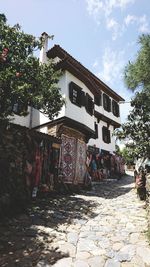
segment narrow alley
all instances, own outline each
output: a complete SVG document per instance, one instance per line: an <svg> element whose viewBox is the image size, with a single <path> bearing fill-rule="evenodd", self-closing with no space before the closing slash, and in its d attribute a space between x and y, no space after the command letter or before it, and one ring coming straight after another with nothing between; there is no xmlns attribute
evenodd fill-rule
<svg viewBox="0 0 150 267"><path fill-rule="evenodd" d="M132 176L124 176L120 181L114 180L108 181L104 180L98 184L93 185L93 190L79 194L63 196L49 197L46 199L39 199L31 206L26 214L19 215L13 219L8 220L7 224L2 223L0 226L0 266L4 267L6 266L15 267L13 266L26 267L34 266L39 267L48 267L52 266L57 267L150 267L150 249L146 235L147 227L147 213L145 207L145 203L137 198Z"/></svg>

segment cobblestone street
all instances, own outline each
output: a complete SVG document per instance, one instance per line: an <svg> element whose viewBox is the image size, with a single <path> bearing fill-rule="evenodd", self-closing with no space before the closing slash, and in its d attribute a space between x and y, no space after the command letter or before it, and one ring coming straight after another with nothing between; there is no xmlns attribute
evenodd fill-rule
<svg viewBox="0 0 150 267"><path fill-rule="evenodd" d="M18 218L18 221L24 221L24 236L30 236L30 241L36 238L37 242L43 246L41 251L41 245L35 247L28 242L28 248L22 251L23 262L18 251L11 246L13 252L8 251L8 255L17 254L19 258L13 257L8 261L6 250L2 255L1 266L28 266L47 267L51 266L58 267L150 267L150 250L146 236L147 226L147 215L144 202L139 201L134 188L133 177L129 176L125 176L120 180L104 181L94 185L92 190L79 195L69 196L62 197L61 204L57 203L56 199L51 200L53 204L53 208L51 208L51 204L47 205L44 210L37 208L34 213L30 211L28 215ZM35 248L38 253L38 258L35 254ZM13 230L9 228L8 234ZM29 248L33 252L29 253ZM21 228L20 235L23 232ZM29 225L29 219L31 220Z"/></svg>

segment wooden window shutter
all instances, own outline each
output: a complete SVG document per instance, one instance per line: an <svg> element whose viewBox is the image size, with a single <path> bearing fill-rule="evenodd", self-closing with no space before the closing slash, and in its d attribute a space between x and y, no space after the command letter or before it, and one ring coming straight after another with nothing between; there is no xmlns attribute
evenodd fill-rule
<svg viewBox="0 0 150 267"><path fill-rule="evenodd" d="M95 121L95 139L99 138L98 137L98 125Z"/></svg>
<svg viewBox="0 0 150 267"><path fill-rule="evenodd" d="M107 108L107 99L105 94L103 94L103 106L106 111Z"/></svg>
<svg viewBox="0 0 150 267"><path fill-rule="evenodd" d="M108 143L111 143L110 130L107 129L107 135Z"/></svg>
<svg viewBox="0 0 150 267"><path fill-rule="evenodd" d="M81 105L84 106L86 105L85 93L82 91L80 93L80 97Z"/></svg>
<svg viewBox="0 0 150 267"><path fill-rule="evenodd" d="M27 112L28 108L28 105L23 103L24 102L19 101L13 104L11 109L15 114L19 114L25 112Z"/></svg>
<svg viewBox="0 0 150 267"><path fill-rule="evenodd" d="M119 105L120 104L116 103L117 114L116 115L118 118L120 116Z"/></svg>
<svg viewBox="0 0 150 267"><path fill-rule="evenodd" d="M120 113L119 110L119 106L117 102L113 100L112 101L112 111L114 115L114 116L119 117Z"/></svg>
<svg viewBox="0 0 150 267"><path fill-rule="evenodd" d="M69 98L72 103L73 100L73 88L72 81L69 85Z"/></svg>
<svg viewBox="0 0 150 267"><path fill-rule="evenodd" d="M111 100L108 95L104 94L103 95L103 106L106 111L110 112L111 110Z"/></svg>
<svg viewBox="0 0 150 267"><path fill-rule="evenodd" d="M111 100L112 99L108 98L108 111L111 112Z"/></svg>
<svg viewBox="0 0 150 267"><path fill-rule="evenodd" d="M101 94L99 95L94 96L94 103L98 106L102 105L101 104Z"/></svg>
<svg viewBox="0 0 150 267"><path fill-rule="evenodd" d="M94 107L94 103L90 95L87 93L86 96L86 103L85 107L87 112L91 115L93 115Z"/></svg>
<svg viewBox="0 0 150 267"><path fill-rule="evenodd" d="M104 142L109 144L111 141L110 135L110 131L107 127L103 126L102 129L102 137Z"/></svg>
<svg viewBox="0 0 150 267"><path fill-rule="evenodd" d="M81 88L73 82L70 82L69 87L69 98L72 103L80 107L83 106L83 102L85 106L85 104L84 101L85 103L84 97L85 99L85 94L82 90L82 88Z"/></svg>

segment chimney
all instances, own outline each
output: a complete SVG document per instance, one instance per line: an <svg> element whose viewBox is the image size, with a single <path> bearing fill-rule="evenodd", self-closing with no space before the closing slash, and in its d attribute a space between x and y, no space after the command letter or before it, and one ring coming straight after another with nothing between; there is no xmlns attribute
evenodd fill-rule
<svg viewBox="0 0 150 267"><path fill-rule="evenodd" d="M40 51L40 63L43 63L41 64L46 63L47 63L47 59L48 61L47 57L46 52L47 54L48 46L48 39L49 37L47 33L45 32L44 31L41 35L42 40L43 44L43 45Z"/></svg>

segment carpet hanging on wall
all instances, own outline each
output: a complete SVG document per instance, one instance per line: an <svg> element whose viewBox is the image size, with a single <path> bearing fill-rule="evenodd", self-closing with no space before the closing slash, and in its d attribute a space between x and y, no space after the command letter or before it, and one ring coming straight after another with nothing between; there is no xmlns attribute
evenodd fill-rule
<svg viewBox="0 0 150 267"><path fill-rule="evenodd" d="M65 135L62 135L61 137L62 141L61 150L61 160L63 167L63 179L64 181L69 183L73 183L75 177L76 159L76 139L72 137L69 137Z"/></svg>
<svg viewBox="0 0 150 267"><path fill-rule="evenodd" d="M76 168L75 183L83 183L84 181L85 174L86 170L85 161L86 163L86 144L83 142L79 140L77 142L77 153L76 164Z"/></svg>

